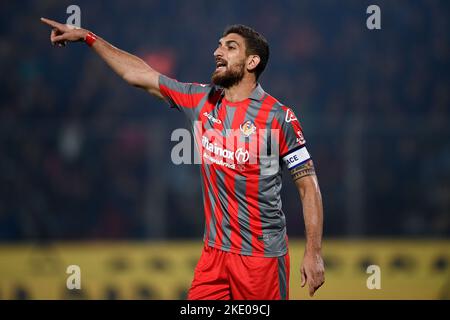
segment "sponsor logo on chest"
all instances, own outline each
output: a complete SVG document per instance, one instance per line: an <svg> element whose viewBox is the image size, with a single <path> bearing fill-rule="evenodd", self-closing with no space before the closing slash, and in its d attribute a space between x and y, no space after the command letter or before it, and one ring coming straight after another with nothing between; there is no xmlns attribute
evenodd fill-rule
<svg viewBox="0 0 450 320"><path fill-rule="evenodd" d="M203 115L204 117L208 118L211 122L219 124L222 124L222 121L221 120L216 118L211 114L207 112L204 112Z"/></svg>

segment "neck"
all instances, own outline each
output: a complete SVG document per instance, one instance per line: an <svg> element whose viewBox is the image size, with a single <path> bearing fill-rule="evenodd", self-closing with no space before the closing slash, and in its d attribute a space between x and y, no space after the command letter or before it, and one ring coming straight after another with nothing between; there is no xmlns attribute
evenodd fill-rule
<svg viewBox="0 0 450 320"><path fill-rule="evenodd" d="M250 97L251 94L256 87L257 85L256 81L253 79L249 79L245 77L239 82L239 83L229 88L225 88L225 99L231 102L237 102L242 101Z"/></svg>

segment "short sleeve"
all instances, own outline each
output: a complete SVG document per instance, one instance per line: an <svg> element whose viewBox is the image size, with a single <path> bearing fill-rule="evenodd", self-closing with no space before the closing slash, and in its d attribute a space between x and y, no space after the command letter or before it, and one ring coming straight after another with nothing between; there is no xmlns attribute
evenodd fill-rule
<svg viewBox="0 0 450 320"><path fill-rule="evenodd" d="M297 117L292 109L282 106L277 118L280 131L279 153L281 158L289 170L307 162L311 157L306 147L306 141L303 134L303 130Z"/></svg>
<svg viewBox="0 0 450 320"><path fill-rule="evenodd" d="M183 83L160 74L159 81L159 87L162 95L172 108L176 108L184 113L192 120L196 120L196 114L201 106L202 101L204 101L213 88L211 85L192 83Z"/></svg>

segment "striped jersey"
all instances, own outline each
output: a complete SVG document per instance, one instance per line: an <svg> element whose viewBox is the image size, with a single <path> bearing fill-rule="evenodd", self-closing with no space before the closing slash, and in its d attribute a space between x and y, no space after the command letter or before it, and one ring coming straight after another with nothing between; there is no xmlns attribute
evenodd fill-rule
<svg viewBox="0 0 450 320"><path fill-rule="evenodd" d="M283 212L280 192L282 185L282 166L292 169L310 160L299 121L293 111L279 102L263 90L260 84L256 86L249 98L239 102L229 102L225 97L223 88L210 84L182 83L161 74L159 81L160 92L171 106L183 112L189 121L198 153L197 157L200 162L205 220L204 240L206 244L224 251L245 255L271 257L284 256L287 252L287 238L285 216Z"/></svg>

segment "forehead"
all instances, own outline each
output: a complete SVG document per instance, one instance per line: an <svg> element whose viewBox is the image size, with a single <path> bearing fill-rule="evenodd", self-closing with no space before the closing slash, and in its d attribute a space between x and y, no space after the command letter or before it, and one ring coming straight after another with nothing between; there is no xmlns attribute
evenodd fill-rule
<svg viewBox="0 0 450 320"><path fill-rule="evenodd" d="M218 41L224 44L227 42L232 41L236 42L240 45L243 46L245 45L245 41L243 37L240 35L235 33L231 33L222 38Z"/></svg>

